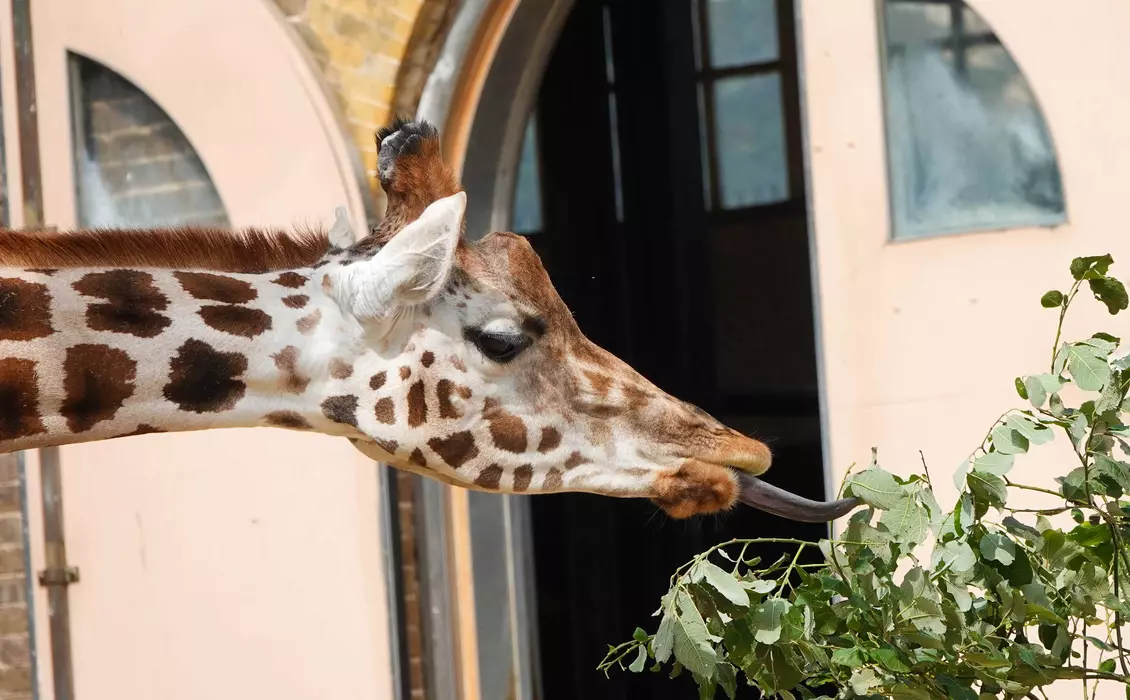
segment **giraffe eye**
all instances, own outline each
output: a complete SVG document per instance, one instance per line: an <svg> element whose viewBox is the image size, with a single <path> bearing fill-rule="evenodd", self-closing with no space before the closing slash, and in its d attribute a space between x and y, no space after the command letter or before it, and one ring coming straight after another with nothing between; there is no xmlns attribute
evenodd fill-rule
<svg viewBox="0 0 1130 700"><path fill-rule="evenodd" d="M475 328L467 328L464 335L481 352L490 360L501 363L506 363L513 359L530 345L532 341L525 335L521 333L510 333L488 332Z"/></svg>

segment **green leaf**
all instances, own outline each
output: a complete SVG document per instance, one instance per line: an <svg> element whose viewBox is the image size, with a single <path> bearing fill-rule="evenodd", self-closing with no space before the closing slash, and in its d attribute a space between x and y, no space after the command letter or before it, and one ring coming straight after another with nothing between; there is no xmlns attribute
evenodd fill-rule
<svg viewBox="0 0 1130 700"><path fill-rule="evenodd" d="M720 663L716 668L716 679L718 684L730 699L732 700L736 697L737 687L737 679L734 667L728 663Z"/></svg>
<svg viewBox="0 0 1130 700"><path fill-rule="evenodd" d="M775 590L779 584L775 581L758 579L748 582L744 581L739 584L740 585L761 594L767 594Z"/></svg>
<svg viewBox="0 0 1130 700"><path fill-rule="evenodd" d="M1075 280L1093 279L1105 276L1113 262L1113 258L1108 254L1100 256L1092 256L1080 257L1073 259L1070 265L1070 272Z"/></svg>
<svg viewBox="0 0 1130 700"><path fill-rule="evenodd" d="M1040 301L1042 308L1056 308L1062 305L1064 297L1061 291L1052 290L1047 292L1041 297Z"/></svg>
<svg viewBox="0 0 1130 700"><path fill-rule="evenodd" d="M1064 416L1064 405L1058 393L1054 393L1050 395L1049 406L1049 410L1056 418Z"/></svg>
<svg viewBox="0 0 1130 700"><path fill-rule="evenodd" d="M754 630L754 638L759 642L765 644L774 644L781 638L782 630L781 618L793 606L787 601L780 598L771 598L756 606L752 618Z"/></svg>
<svg viewBox="0 0 1130 700"><path fill-rule="evenodd" d="M638 626L633 633L633 640L641 643L646 644L649 640L649 636L647 632Z"/></svg>
<svg viewBox="0 0 1130 700"><path fill-rule="evenodd" d="M885 668L896 673L905 673L911 671L911 666L894 647L888 645L881 648L869 651L869 656L875 661Z"/></svg>
<svg viewBox="0 0 1130 700"><path fill-rule="evenodd" d="M1070 350L1070 346L1065 341L1056 352L1056 354L1053 360L1053 366L1052 373L1055 375L1062 375L1065 369Z"/></svg>
<svg viewBox="0 0 1130 700"><path fill-rule="evenodd" d="M1023 379L1017 376L1014 380L1014 384L1019 397L1028 401L1029 397L1028 390L1025 383Z"/></svg>
<svg viewBox="0 0 1130 700"><path fill-rule="evenodd" d="M859 498L869 505L880 510L888 510L898 505L905 494L902 488L890 473L877 468L871 468L852 476L848 483L851 494Z"/></svg>
<svg viewBox="0 0 1130 700"><path fill-rule="evenodd" d="M638 647L638 654L636 659L629 665L629 670L635 673L639 673L644 670L648 657L646 646L642 645Z"/></svg>
<svg viewBox="0 0 1130 700"><path fill-rule="evenodd" d="M1037 376L1030 376L1023 379L1023 383L1026 395L1021 397L1028 399L1035 408L1041 408L1047 399L1047 392L1043 384Z"/></svg>
<svg viewBox="0 0 1130 700"><path fill-rule="evenodd" d="M797 665L788 649L774 646L760 646L757 651L756 656L761 663L761 667L755 677L759 685L769 694L778 693L782 691L791 689L804 679L804 674Z"/></svg>
<svg viewBox="0 0 1130 700"><path fill-rule="evenodd" d="M1126 310L1130 304L1126 289L1120 280L1110 277L1100 277L1088 281L1091 290L1097 299L1105 304L1110 314L1115 315L1120 311Z"/></svg>
<svg viewBox="0 0 1130 700"><path fill-rule="evenodd" d="M958 573L963 573L971 570L977 562L976 555L967 542L950 541L944 545L941 553L942 561L949 565L950 569Z"/></svg>
<svg viewBox="0 0 1130 700"><path fill-rule="evenodd" d="M861 668L852 673L849 682L853 692L858 696L867 696L871 688L881 685L882 682L873 669L867 668Z"/></svg>
<svg viewBox="0 0 1130 700"><path fill-rule="evenodd" d="M999 507L1004 505L1007 499L1007 487L1004 481L998 476L978 471L973 471L969 473L967 481L972 492L981 500L991 506Z"/></svg>
<svg viewBox="0 0 1130 700"><path fill-rule="evenodd" d="M1116 667L1114 659L1107 659L1100 663L1098 667L1098 671L1105 673L1114 673Z"/></svg>
<svg viewBox="0 0 1130 700"><path fill-rule="evenodd" d="M1014 455L1000 452L993 452L981 455L974 459L973 468L985 472L999 476L1002 476L1010 471L1014 463L1015 459Z"/></svg>
<svg viewBox="0 0 1130 700"><path fill-rule="evenodd" d="M1115 651L1116 648L1102 640L1091 636L1086 636L1086 638L1092 645L1101 650L1106 652Z"/></svg>
<svg viewBox="0 0 1130 700"><path fill-rule="evenodd" d="M890 509L881 515L880 522L886 525L896 542L907 544L915 546L923 542L929 531L929 516L927 510L914 497L906 496Z"/></svg>
<svg viewBox="0 0 1130 700"><path fill-rule="evenodd" d="M1012 563L1015 559L1016 552L1014 543L1009 539L1003 535L995 533L988 533L981 538L979 545L980 551L985 558L991 561L998 561L1006 566Z"/></svg>
<svg viewBox="0 0 1130 700"><path fill-rule="evenodd" d="M1108 380L1110 373L1110 367L1106 360L1098 356L1094 348L1088 345L1077 344L1072 346L1069 352L1067 364L1068 371L1079 388L1088 391L1100 391Z"/></svg>
<svg viewBox="0 0 1130 700"><path fill-rule="evenodd" d="M689 594L681 589L677 596L678 611L673 630L675 658L686 668L704 679L711 679L718 661L716 652L710 642L706 625Z"/></svg>
<svg viewBox="0 0 1130 700"><path fill-rule="evenodd" d="M1052 430L1038 423L1027 416L1022 414L1011 414L1006 419L1006 423L1026 438L1031 444L1036 445L1045 444L1053 440L1054 434Z"/></svg>
<svg viewBox="0 0 1130 700"><path fill-rule="evenodd" d="M1002 423L997 425L991 432L993 448L998 452L1011 455L1020 454L1027 452L1029 445L1028 439L1014 428L1006 423Z"/></svg>
<svg viewBox="0 0 1130 700"><path fill-rule="evenodd" d="M740 607L748 607L750 601L747 593L732 575L709 561L703 561L700 566L706 582L715 590L731 603Z"/></svg>
<svg viewBox="0 0 1130 700"><path fill-rule="evenodd" d="M1040 382L1046 392L1050 394L1060 392L1065 384L1065 383L1059 376L1046 373L1035 375Z"/></svg>
<svg viewBox="0 0 1130 700"><path fill-rule="evenodd" d="M864 661L864 653L857 647L851 647L847 648L840 648L831 654L831 663L849 667L859 667Z"/></svg>
<svg viewBox="0 0 1130 700"><path fill-rule="evenodd" d="M660 663L666 663L670 657L673 650L675 621L676 613L668 607L665 607L664 615L662 619L653 643L653 651L655 659Z"/></svg>
<svg viewBox="0 0 1130 700"><path fill-rule="evenodd" d="M1099 475L1105 476L1117 483L1124 493L1130 493L1130 464L1121 461L1115 460L1105 455L1097 454L1094 460L1094 466Z"/></svg>

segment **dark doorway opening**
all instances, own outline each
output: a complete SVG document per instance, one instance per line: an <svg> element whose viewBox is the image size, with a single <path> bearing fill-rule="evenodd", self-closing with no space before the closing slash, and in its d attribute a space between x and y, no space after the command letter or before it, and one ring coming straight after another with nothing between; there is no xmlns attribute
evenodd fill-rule
<svg viewBox="0 0 1130 700"><path fill-rule="evenodd" d="M547 265L553 281L588 336L634 366L663 389L699 405L728 424L767 441L777 457L767 480L808 497L824 498L824 489L793 7L786 0L577 0L547 67L532 118L532 134L518 186L517 206L534 215L515 218ZM731 537L780 536L816 539L827 534L826 526L793 523L746 508L715 518L672 522L648 502L571 494L531 499L541 673L545 700L695 697L690 677L669 681L664 674L614 674L610 680L594 670L608 644L629 640L636 625L657 626L652 616L675 568L698 552ZM772 562L784 551L766 547L760 556Z"/></svg>

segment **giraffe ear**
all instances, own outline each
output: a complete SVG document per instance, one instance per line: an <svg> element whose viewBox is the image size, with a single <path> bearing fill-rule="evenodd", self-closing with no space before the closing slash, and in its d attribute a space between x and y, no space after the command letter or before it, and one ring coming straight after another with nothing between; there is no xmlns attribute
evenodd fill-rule
<svg viewBox="0 0 1130 700"><path fill-rule="evenodd" d="M362 318L385 317L402 307L425 303L445 286L453 266L455 253L461 237L462 223L466 205L466 194L462 191L430 204L416 220L407 225L368 261L336 269L331 275L332 293L338 301L355 316Z"/></svg>

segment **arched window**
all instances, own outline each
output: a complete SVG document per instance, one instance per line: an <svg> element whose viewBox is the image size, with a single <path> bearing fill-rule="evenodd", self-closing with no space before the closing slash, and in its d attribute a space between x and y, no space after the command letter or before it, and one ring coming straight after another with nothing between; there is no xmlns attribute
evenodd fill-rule
<svg viewBox="0 0 1130 700"><path fill-rule="evenodd" d="M137 86L101 63L81 56L71 55L71 92L74 105L76 157L75 166L79 223L85 227L134 227L192 225L228 226L228 218L218 193L191 143L167 114Z"/></svg>
<svg viewBox="0 0 1130 700"><path fill-rule="evenodd" d="M883 0L887 136L894 239L902 239L979 230L1056 225L1066 220L1065 200L1053 142L1033 92L1015 62L985 20L960 0Z"/></svg>

